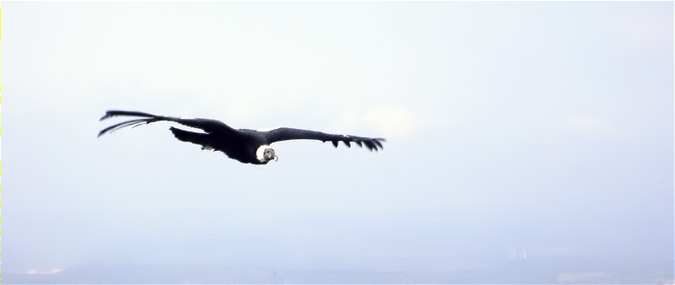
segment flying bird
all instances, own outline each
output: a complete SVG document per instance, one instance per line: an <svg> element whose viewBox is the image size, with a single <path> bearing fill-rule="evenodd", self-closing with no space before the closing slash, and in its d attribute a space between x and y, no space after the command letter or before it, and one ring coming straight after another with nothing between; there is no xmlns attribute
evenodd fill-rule
<svg viewBox="0 0 675 285"><path fill-rule="evenodd" d="M332 134L315 131L283 127L268 131L259 131L248 129L235 129L218 120L197 118L193 119L186 119L174 117L160 116L142 112L132 111L111 110L106 112L100 119L100 121L115 117L135 117L135 118L115 124L103 129L98 133L98 137L125 127L131 127L163 121L173 122L185 126L202 130L204 132L193 132L174 127L169 129L178 140L199 145L205 150L221 151L231 158L243 163L260 164L266 164L273 160L278 160L278 156L270 145L276 142L301 139L314 140L325 142L330 141L335 148L341 140L348 148L353 143L360 147L364 146L371 151L377 151L383 149L384 138L377 138Z"/></svg>

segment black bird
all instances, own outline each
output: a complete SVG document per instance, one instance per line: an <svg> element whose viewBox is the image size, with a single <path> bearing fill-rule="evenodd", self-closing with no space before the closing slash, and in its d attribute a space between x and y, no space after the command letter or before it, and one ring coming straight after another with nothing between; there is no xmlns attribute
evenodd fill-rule
<svg viewBox="0 0 675 285"><path fill-rule="evenodd" d="M243 163L266 164L272 160L278 160L278 157L270 144L281 141L302 139L317 140L324 142L329 141L336 147L341 140L349 148L353 142L360 147L364 146L373 152L383 149L384 138L376 138L331 134L315 131L282 127L269 131L259 131L247 129L235 129L218 120L195 118L197 119L185 119L173 117L159 116L143 112L111 110L106 112L104 116L100 118L101 121L112 117L122 116L139 117L109 126L98 133L99 137L103 135L125 127L142 125L160 121L167 121L202 130L204 133L188 131L170 126L170 130L178 140L201 145L203 150L208 149L215 151L221 151L231 158Z"/></svg>

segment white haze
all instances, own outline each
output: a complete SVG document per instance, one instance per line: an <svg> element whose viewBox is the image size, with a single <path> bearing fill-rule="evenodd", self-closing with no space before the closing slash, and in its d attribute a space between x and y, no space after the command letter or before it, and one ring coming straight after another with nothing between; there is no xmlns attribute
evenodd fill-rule
<svg viewBox="0 0 675 285"><path fill-rule="evenodd" d="M254 3L25 3L3 2L3 247L4 282L386 282L663 282L673 279L673 11L671 2L433 3ZM115 108L181 116L215 118L239 128L295 127L389 138L382 153L311 142L282 143L275 146L281 161L263 167L240 164L223 156L173 139L166 123L128 129L97 139L96 132L107 124L96 121L105 110Z"/></svg>

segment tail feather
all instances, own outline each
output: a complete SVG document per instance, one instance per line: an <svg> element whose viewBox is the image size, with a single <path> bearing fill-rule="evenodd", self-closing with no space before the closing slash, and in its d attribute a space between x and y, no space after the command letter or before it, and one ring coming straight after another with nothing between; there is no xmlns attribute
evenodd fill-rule
<svg viewBox="0 0 675 285"><path fill-rule="evenodd" d="M213 150L214 149L212 145L208 134L198 133L187 131L173 127L170 127L170 130L177 139L181 141L197 144L202 146L202 149L209 149Z"/></svg>

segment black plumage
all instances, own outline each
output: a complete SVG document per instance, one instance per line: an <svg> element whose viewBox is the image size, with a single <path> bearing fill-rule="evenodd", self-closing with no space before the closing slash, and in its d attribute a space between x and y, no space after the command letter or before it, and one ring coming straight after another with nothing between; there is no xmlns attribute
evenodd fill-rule
<svg viewBox="0 0 675 285"><path fill-rule="evenodd" d="M315 131L282 127L269 131L259 131L247 129L235 129L220 121L209 119L185 119L173 117L159 116L143 112L111 110L106 112L99 120L104 120L114 117L122 116L138 118L118 123L105 128L99 132L99 136L127 127L134 127L160 121L174 122L186 126L202 130L203 133L189 131L170 126L170 130L178 140L198 144L204 149L208 149L225 153L229 157L244 163L265 164L278 158L274 151L269 145L280 141L304 139L326 142L330 141L336 148L341 141L349 148L353 142L360 147L364 146L371 151L377 151L383 149L382 143L386 139L344 135L332 134Z"/></svg>

